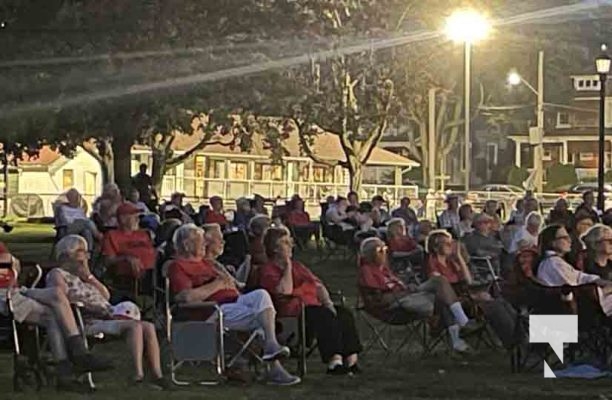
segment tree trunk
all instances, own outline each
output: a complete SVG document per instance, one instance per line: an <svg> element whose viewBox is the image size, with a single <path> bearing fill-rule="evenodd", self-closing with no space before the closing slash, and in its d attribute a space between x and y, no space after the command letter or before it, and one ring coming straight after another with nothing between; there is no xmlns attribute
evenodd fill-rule
<svg viewBox="0 0 612 400"><path fill-rule="evenodd" d="M112 148L114 155L113 163L114 169L115 181L124 194L127 192L131 185L131 151L132 143L124 138L120 138L121 134L112 141Z"/></svg>
<svg viewBox="0 0 612 400"><path fill-rule="evenodd" d="M98 151L99 155L102 174L102 181L103 185L110 183L115 181L114 170L114 155L112 147L112 140L108 139L99 139Z"/></svg>
<svg viewBox="0 0 612 400"><path fill-rule="evenodd" d="M349 178L350 190L360 194L362 188L363 172L363 166L356 160L355 162L351 162L348 169L349 173Z"/></svg>
<svg viewBox="0 0 612 400"><path fill-rule="evenodd" d="M157 194L161 196L161 191L163 180L164 175L166 170L167 162L166 150L164 149L156 148L154 145L151 150L152 150L152 159L151 174L153 185Z"/></svg>

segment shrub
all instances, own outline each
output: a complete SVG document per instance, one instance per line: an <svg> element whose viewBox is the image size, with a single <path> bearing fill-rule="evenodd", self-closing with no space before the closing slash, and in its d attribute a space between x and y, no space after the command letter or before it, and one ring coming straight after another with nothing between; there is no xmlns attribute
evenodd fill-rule
<svg viewBox="0 0 612 400"><path fill-rule="evenodd" d="M511 185L522 187L522 183L528 178L529 172L526 168L522 167L512 166L508 171L507 179L507 183Z"/></svg>
<svg viewBox="0 0 612 400"><path fill-rule="evenodd" d="M565 187L577 184L578 180L576 170L574 166L569 164L555 164L547 169L547 176L546 191L553 191L558 188Z"/></svg>

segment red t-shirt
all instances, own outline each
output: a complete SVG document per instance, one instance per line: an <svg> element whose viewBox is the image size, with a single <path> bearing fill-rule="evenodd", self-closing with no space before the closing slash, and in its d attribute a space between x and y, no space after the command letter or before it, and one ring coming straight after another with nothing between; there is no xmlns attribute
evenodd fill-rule
<svg viewBox="0 0 612 400"><path fill-rule="evenodd" d="M290 226L302 226L309 225L311 221L308 212L295 210L288 213L286 217L286 223Z"/></svg>
<svg viewBox="0 0 612 400"><path fill-rule="evenodd" d="M369 288L380 290L384 292L395 292L405 290L406 287L402 281L385 265L381 266L364 263L362 263L359 269L359 285Z"/></svg>
<svg viewBox="0 0 612 400"><path fill-rule="evenodd" d="M317 287L320 281L309 269L297 261L292 261L293 290L291 295L297 297L305 306L320 306L321 304L317 294ZM260 286L268 291L273 296L277 294L276 289L283 275L283 271L278 265L273 262L269 262L259 268L259 282ZM299 313L301 305L299 301L291 301L285 304L277 304L277 312L281 315L291 316Z"/></svg>
<svg viewBox="0 0 612 400"><path fill-rule="evenodd" d="M446 264L442 264L436 257L432 257L430 256L426 262L428 275L432 276L435 272L436 273L444 277L448 282L452 284L457 283L463 280L462 274L459 266L456 262L447 259Z"/></svg>
<svg viewBox="0 0 612 400"><path fill-rule="evenodd" d="M175 259L168 268L168 276L170 283L170 289L173 294L177 294L185 290L197 288L210 283L218 278L218 272L212 264L204 260L197 260ZM239 295L238 289L223 289L215 292L204 300L213 301L222 304L235 302Z"/></svg>
<svg viewBox="0 0 612 400"><path fill-rule="evenodd" d="M226 225L227 225L227 220L224 214L217 212L213 210L209 210L206 214L205 221L206 224L211 224L215 223L221 225L222 227Z"/></svg>
<svg viewBox="0 0 612 400"><path fill-rule="evenodd" d="M388 243L389 250L392 252L410 252L416 249L418 244L415 240L410 237L406 236L397 237L397 236L390 239Z"/></svg>
<svg viewBox="0 0 612 400"><path fill-rule="evenodd" d="M139 259L142 265L142 269L140 273L154 268L156 260L156 252L149 234L143 230L130 231L116 230L112 230L105 233L102 248L102 254L109 257L130 256ZM128 265L118 265L118 274L125 272L128 276L131 272Z"/></svg>

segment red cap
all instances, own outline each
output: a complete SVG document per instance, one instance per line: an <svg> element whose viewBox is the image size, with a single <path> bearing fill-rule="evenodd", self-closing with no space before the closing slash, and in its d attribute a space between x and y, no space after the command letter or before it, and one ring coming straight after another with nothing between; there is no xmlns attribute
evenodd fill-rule
<svg viewBox="0 0 612 400"><path fill-rule="evenodd" d="M123 202L122 204L118 206L116 213L117 217L124 215L128 215L139 214L141 210L136 207L136 206L129 202Z"/></svg>

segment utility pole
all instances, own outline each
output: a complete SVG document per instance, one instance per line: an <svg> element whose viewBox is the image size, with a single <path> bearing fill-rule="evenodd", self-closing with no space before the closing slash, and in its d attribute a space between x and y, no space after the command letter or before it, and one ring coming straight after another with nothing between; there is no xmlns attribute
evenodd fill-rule
<svg viewBox="0 0 612 400"><path fill-rule="evenodd" d="M429 105L428 118L429 116L428 127L428 173L429 187L435 190L436 188L436 176L435 172L436 160L436 133L435 100L436 89L432 87L429 91Z"/></svg>
<svg viewBox="0 0 612 400"><path fill-rule="evenodd" d="M538 78L537 101L537 117L538 139L537 145L534 150L534 168L537 169L535 178L536 182L535 186L538 193L543 193L543 184L544 172L543 159L544 147L543 143L544 129L544 52L539 50L538 57Z"/></svg>
<svg viewBox="0 0 612 400"><path fill-rule="evenodd" d="M465 192L469 191L470 187L471 159L471 145L470 136L471 114L470 108L471 108L470 102L471 96L471 44L469 41L465 41L464 50L465 54L464 61L464 71L465 75L464 82L465 87L464 90L465 97L464 102L464 116L465 120L464 129L464 137L465 145L464 149L465 165Z"/></svg>

